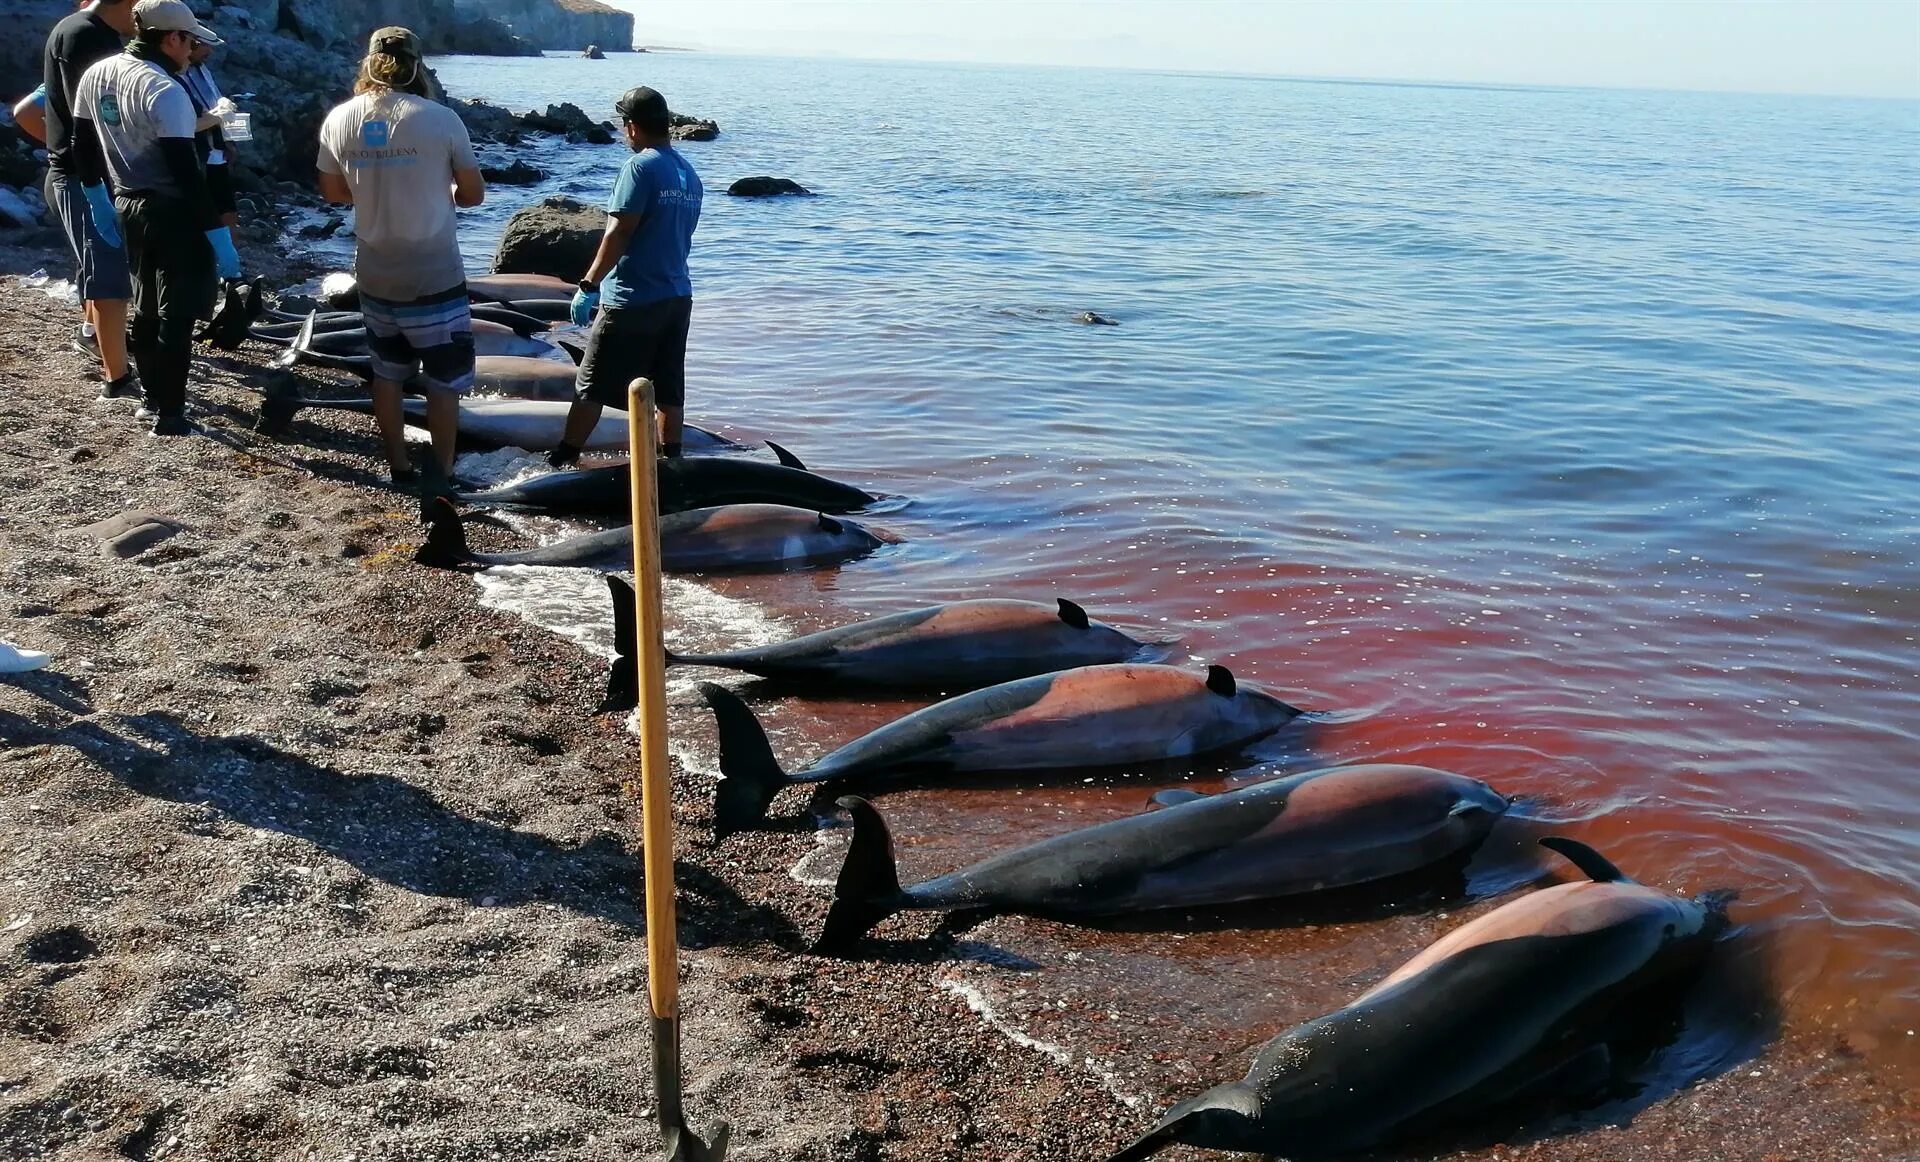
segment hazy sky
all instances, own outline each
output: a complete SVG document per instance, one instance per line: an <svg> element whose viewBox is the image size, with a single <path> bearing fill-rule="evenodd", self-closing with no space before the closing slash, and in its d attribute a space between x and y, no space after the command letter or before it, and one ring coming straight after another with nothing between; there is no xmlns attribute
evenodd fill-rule
<svg viewBox="0 0 1920 1162"><path fill-rule="evenodd" d="M1185 69L1286 75L1825 93L1920 98L1920 0L695 0L613 0L636 13L639 42L745 53Z"/></svg>

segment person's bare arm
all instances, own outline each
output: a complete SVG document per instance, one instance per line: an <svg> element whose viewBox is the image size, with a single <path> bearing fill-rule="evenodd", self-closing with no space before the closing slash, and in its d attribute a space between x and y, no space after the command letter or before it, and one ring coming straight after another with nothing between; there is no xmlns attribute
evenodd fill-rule
<svg viewBox="0 0 1920 1162"><path fill-rule="evenodd" d="M42 145L46 144L46 123L44 97L37 92L23 99L12 108L12 114L19 128Z"/></svg>
<svg viewBox="0 0 1920 1162"><path fill-rule="evenodd" d="M344 175L318 170L318 181L319 189L324 199L331 203L343 205L352 205L354 201L352 190Z"/></svg>
<svg viewBox="0 0 1920 1162"><path fill-rule="evenodd" d="M469 208L481 206L485 202L486 188L482 174L476 169L454 169L453 197L456 207Z"/></svg>
<svg viewBox="0 0 1920 1162"><path fill-rule="evenodd" d="M643 214L610 214L602 241L594 259L583 279L587 283L597 285L610 273L625 254L633 236L641 222Z"/></svg>

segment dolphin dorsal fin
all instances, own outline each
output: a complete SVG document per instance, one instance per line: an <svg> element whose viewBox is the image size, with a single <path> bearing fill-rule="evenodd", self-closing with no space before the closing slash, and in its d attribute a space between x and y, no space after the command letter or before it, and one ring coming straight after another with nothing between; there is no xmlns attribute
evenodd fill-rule
<svg viewBox="0 0 1920 1162"><path fill-rule="evenodd" d="M1063 598L1057 599L1059 619L1074 628L1083 629L1090 629L1090 619L1085 610L1074 602Z"/></svg>
<svg viewBox="0 0 1920 1162"><path fill-rule="evenodd" d="M1209 665L1206 684L1211 691L1223 697L1233 697L1237 692L1237 682L1229 669L1219 665Z"/></svg>
<svg viewBox="0 0 1920 1162"><path fill-rule="evenodd" d="M1566 858L1595 882L1604 883L1631 881L1623 872L1590 846L1571 839L1557 836L1547 836L1539 840L1540 845Z"/></svg>
<svg viewBox="0 0 1920 1162"><path fill-rule="evenodd" d="M843 523L824 513L818 513L819 528L831 534L839 534L845 531L845 527Z"/></svg>
<svg viewBox="0 0 1920 1162"><path fill-rule="evenodd" d="M768 440L767 445L775 454L780 464L798 470L807 470L807 466L802 462L800 458L778 443Z"/></svg>

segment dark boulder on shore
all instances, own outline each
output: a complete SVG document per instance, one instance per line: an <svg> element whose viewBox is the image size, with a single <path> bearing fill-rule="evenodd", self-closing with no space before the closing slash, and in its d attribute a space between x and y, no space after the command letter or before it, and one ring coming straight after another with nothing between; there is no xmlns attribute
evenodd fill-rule
<svg viewBox="0 0 1920 1162"><path fill-rule="evenodd" d="M523 138L521 118L507 109L479 100L456 99L449 102L467 128L473 140L515 144Z"/></svg>
<svg viewBox="0 0 1920 1162"><path fill-rule="evenodd" d="M553 197L517 212L508 224L491 265L494 273L532 273L572 280L580 278L592 261L605 229L606 217L603 208L568 197Z"/></svg>
<svg viewBox="0 0 1920 1162"><path fill-rule="evenodd" d="M764 176L739 179L726 190L731 197L772 197L786 195L811 196L811 191L789 179Z"/></svg>
<svg viewBox="0 0 1920 1162"><path fill-rule="evenodd" d="M482 165L481 171L482 176L489 184L526 186L536 184L547 179L548 173L540 168L530 165L523 160L516 158L508 166L500 167Z"/></svg>

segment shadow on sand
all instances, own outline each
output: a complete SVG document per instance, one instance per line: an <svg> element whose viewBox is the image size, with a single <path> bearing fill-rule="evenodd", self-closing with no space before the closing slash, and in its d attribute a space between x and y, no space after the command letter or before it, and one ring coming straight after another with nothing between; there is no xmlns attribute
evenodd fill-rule
<svg viewBox="0 0 1920 1162"><path fill-rule="evenodd" d="M604 833L576 845L458 813L419 787L385 774L354 775L314 764L250 736L199 736L169 713L122 717L123 735L90 720L52 728L15 713L0 711L0 741L7 745L72 747L138 794L177 803L202 805L243 826L297 837L392 886L423 895L476 901L491 898L498 907L547 902L639 932L645 931L638 851ZM771 908L749 905L718 878L688 863L677 864L682 939L691 947L770 942L792 946L799 940L788 922Z"/></svg>

